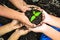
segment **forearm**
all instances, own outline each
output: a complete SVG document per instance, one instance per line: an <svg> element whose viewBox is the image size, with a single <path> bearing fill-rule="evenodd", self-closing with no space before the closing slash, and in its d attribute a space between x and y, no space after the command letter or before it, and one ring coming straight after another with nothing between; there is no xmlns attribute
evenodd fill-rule
<svg viewBox="0 0 60 40"><path fill-rule="evenodd" d="M20 22L20 20L22 17L22 13L16 11L12 9L2 6L0 6L0 16L2 16L13 19L18 19Z"/></svg>
<svg viewBox="0 0 60 40"><path fill-rule="evenodd" d="M54 40L60 40L60 32L57 31L51 27L47 25L43 31L44 35L45 34Z"/></svg>
<svg viewBox="0 0 60 40"><path fill-rule="evenodd" d="M11 26L13 25L7 24L5 25L0 27L0 35L3 35L15 29Z"/></svg>
<svg viewBox="0 0 60 40"><path fill-rule="evenodd" d="M49 24L60 28L60 18L50 15L51 19L47 21L45 21Z"/></svg>
<svg viewBox="0 0 60 40"><path fill-rule="evenodd" d="M28 5L22 0L9 0L11 3L19 9L20 9L24 8L22 7ZM18 5L17 6L17 4L18 4Z"/></svg>
<svg viewBox="0 0 60 40"><path fill-rule="evenodd" d="M20 33L16 32L14 32L9 38L8 40L19 40L17 39L21 36Z"/></svg>

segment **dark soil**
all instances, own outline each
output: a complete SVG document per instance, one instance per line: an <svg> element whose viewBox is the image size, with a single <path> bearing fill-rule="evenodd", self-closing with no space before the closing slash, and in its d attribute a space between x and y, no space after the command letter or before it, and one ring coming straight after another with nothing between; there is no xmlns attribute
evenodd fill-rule
<svg viewBox="0 0 60 40"><path fill-rule="evenodd" d="M34 15L33 12L34 11L39 12L41 11L34 9L36 10L27 10L25 13L25 14L29 19L30 21L30 18ZM36 19L31 22L37 25L42 21L42 13L37 17L36 18Z"/></svg>

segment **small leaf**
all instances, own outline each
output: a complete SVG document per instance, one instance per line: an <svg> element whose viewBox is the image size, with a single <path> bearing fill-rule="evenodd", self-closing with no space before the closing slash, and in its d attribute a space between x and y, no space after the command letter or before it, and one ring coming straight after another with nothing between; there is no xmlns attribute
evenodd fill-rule
<svg viewBox="0 0 60 40"><path fill-rule="evenodd" d="M34 16L32 16L30 20L32 23L33 19L34 21L36 17Z"/></svg>
<svg viewBox="0 0 60 40"><path fill-rule="evenodd" d="M36 11L35 16L39 16L41 13L42 12L37 12Z"/></svg>
<svg viewBox="0 0 60 40"><path fill-rule="evenodd" d="M35 11L33 11L34 16L35 15Z"/></svg>

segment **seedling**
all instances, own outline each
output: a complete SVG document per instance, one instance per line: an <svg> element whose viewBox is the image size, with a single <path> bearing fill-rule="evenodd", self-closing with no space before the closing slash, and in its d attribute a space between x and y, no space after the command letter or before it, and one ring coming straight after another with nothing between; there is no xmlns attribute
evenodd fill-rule
<svg viewBox="0 0 60 40"><path fill-rule="evenodd" d="M35 20L37 16L38 17L42 12L38 11L33 11L33 14L35 15L31 16L30 20L31 22Z"/></svg>

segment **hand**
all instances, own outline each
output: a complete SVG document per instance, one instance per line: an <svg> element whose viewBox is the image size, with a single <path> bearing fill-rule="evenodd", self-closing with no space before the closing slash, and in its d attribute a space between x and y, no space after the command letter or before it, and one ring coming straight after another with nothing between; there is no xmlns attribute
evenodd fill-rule
<svg viewBox="0 0 60 40"><path fill-rule="evenodd" d="M21 28L22 26L22 24L18 25L18 21L17 20L13 20L12 22L5 25L1 27L0 28L0 34L3 35L9 32L18 28Z"/></svg>
<svg viewBox="0 0 60 40"><path fill-rule="evenodd" d="M25 35L29 32L31 32L29 30L25 30L21 29L20 30L18 29L17 28L15 32L19 34L20 36Z"/></svg>
<svg viewBox="0 0 60 40"><path fill-rule="evenodd" d="M49 15L44 9L42 13L43 15L43 20L44 18L43 22L47 22L52 20L50 13Z"/></svg>
<svg viewBox="0 0 60 40"><path fill-rule="evenodd" d="M39 6L31 5L27 5L27 7L35 7L35 8Z"/></svg>
<svg viewBox="0 0 60 40"><path fill-rule="evenodd" d="M37 32L45 32L43 31L47 30L48 24L47 26L44 22L44 24L41 25L43 26L39 26L35 28L29 28L30 31Z"/></svg>
<svg viewBox="0 0 60 40"><path fill-rule="evenodd" d="M24 7L20 9L24 12L26 12L27 10L31 10L30 6L31 7L40 8L40 7L33 5L24 5L26 6L22 6Z"/></svg>
<svg viewBox="0 0 60 40"><path fill-rule="evenodd" d="M19 27L18 24L17 26L18 22L17 20L13 20L12 22L8 24L9 28L15 29L19 28L23 26L22 24L19 24Z"/></svg>
<svg viewBox="0 0 60 40"><path fill-rule="evenodd" d="M45 22L46 23L52 20L51 15L49 14L44 10L38 7L37 10L40 10L42 13L42 20L44 20L40 23Z"/></svg>
<svg viewBox="0 0 60 40"><path fill-rule="evenodd" d="M24 12L26 12L28 10L30 10L30 8L26 6L22 6L24 7L20 9Z"/></svg>
<svg viewBox="0 0 60 40"><path fill-rule="evenodd" d="M33 25L25 15L23 12L22 15L20 19L23 24L28 26L33 27L36 25L34 23Z"/></svg>

